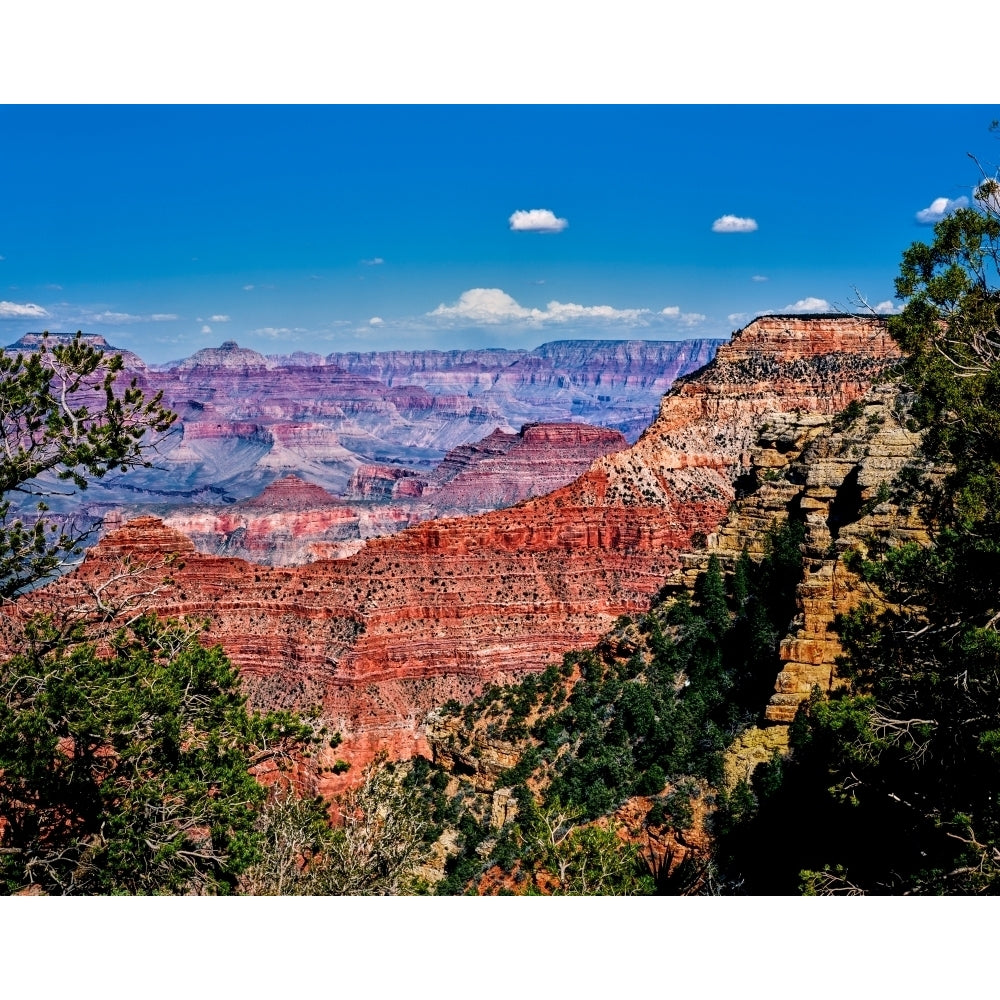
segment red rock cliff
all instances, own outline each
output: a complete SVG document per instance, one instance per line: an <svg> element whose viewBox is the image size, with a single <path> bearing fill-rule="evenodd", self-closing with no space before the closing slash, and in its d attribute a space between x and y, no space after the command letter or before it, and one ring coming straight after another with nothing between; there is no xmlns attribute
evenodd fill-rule
<svg viewBox="0 0 1000 1000"><path fill-rule="evenodd" d="M541 668L570 649L593 644L619 615L645 608L696 534L713 532L725 516L759 428L771 414L792 410L835 413L882 378L898 354L881 320L849 317L762 317L737 334L710 365L664 396L659 415L635 446L599 459L575 483L509 509L468 518L433 521L369 543L352 558L281 570L250 565L238 560L191 555L156 601L161 613L212 617L210 640L221 642L240 669L256 702L305 706L318 701L347 738L340 752L362 764L382 744L401 756L423 746L420 720L427 709L449 697L466 698L486 682ZM133 541L112 535L90 554L78 574L95 575ZM72 587L72 576L51 589Z"/></svg>

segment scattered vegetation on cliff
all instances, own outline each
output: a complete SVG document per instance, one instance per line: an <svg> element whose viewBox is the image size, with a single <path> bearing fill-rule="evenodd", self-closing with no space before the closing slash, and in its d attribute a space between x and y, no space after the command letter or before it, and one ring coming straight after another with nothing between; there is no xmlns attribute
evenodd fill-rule
<svg viewBox="0 0 1000 1000"><path fill-rule="evenodd" d="M120 390L121 357L107 355L78 337L25 354L0 354L0 639L6 654L0 665L0 892L32 891L53 894L166 893L224 893L236 889L238 875L261 858L264 843L255 819L267 793L251 772L282 767L314 738L311 728L287 713L249 713L234 669L219 648L205 650L193 630L145 616L112 598L114 581L90 589L83 603L25 617L23 605L15 611L11 601L55 572L77 551L78 534L46 516L45 497L80 488L111 470L148 465L149 450L175 419L156 396L147 400L134 382ZM14 509L14 494L37 498L30 515ZM123 565L117 578L143 573L142 567ZM144 568L163 575L167 565Z"/></svg>
<svg viewBox="0 0 1000 1000"><path fill-rule="evenodd" d="M144 617L104 638L104 651L84 638L83 629L58 629L50 617L33 620L22 630L23 652L7 659L0 670L3 697L0 702L0 877L8 893L32 887L47 894L224 893L235 889L237 875L260 856L261 844L254 827L255 812L267 794L250 769L282 767L313 731L286 713L248 713L235 671L218 647L206 651L192 631Z"/></svg>
<svg viewBox="0 0 1000 1000"><path fill-rule="evenodd" d="M846 654L839 668L851 688L823 698L818 691L801 709L791 731L792 757L759 769L745 823L731 832L726 860L746 874L750 892L801 891L826 894L891 893L992 893L1000 889L1000 508L1000 224L996 211L998 184L990 179L978 190L980 209L961 209L937 224L932 244L916 243L905 252L895 290L908 303L889 328L907 353L906 377L917 395L913 415L923 429L925 456L946 473L937 484L915 478L904 484L931 531L931 546L871 547L867 558L854 556L854 565L879 597L836 622Z"/></svg>
<svg viewBox="0 0 1000 1000"><path fill-rule="evenodd" d="M759 719L778 670L777 644L794 612L794 591L800 575L802 523L793 519L769 532L766 556L757 563L744 553L727 582L714 556L699 580L694 599L672 597L636 622L627 619L594 650L566 655L561 668L551 667L508 688L492 687L470 705L445 708L463 721L466 744L455 749L474 758L479 742L499 741L514 748L518 763L495 777L495 788L510 788L517 814L497 832L470 789L446 798L443 778L430 798L434 823L456 825L461 843L437 892L463 892L493 866L520 876L524 888L573 892L566 853L583 852L591 861L619 873L602 879L600 892L683 891L701 882L706 875L689 864L682 872L660 866L651 856L641 857L636 844L604 831L605 818L632 798L648 798L646 827L682 831L692 826L696 801L723 783L722 753L736 735Z"/></svg>

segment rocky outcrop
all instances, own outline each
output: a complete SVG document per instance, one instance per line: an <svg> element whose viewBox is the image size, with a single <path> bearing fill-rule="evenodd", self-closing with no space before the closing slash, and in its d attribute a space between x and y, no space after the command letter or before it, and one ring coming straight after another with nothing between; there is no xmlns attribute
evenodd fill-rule
<svg viewBox="0 0 1000 1000"><path fill-rule="evenodd" d="M178 364L173 371L180 372L191 371L200 368L207 368L213 370L244 371L248 369L265 369L269 367L267 359L257 351L245 348L240 348L236 341L229 340L222 343L219 348L208 348L201 350Z"/></svg>
<svg viewBox="0 0 1000 1000"><path fill-rule="evenodd" d="M257 497L226 507L188 508L165 518L165 524L187 536L201 553L234 556L269 565L291 565L309 562L319 558L342 558L358 551L362 544L359 515L356 511L315 484L308 483L292 475L273 482Z"/></svg>
<svg viewBox="0 0 1000 1000"><path fill-rule="evenodd" d="M453 449L428 477L420 495L432 505L435 516L480 511L508 506L562 487L584 473L595 459L625 448L627 443L623 435L615 430L577 423L563 424L526 424L517 435L498 430L478 442ZM404 480L397 489L400 496L413 487Z"/></svg>
<svg viewBox="0 0 1000 1000"><path fill-rule="evenodd" d="M304 353L272 359L229 340L219 348L207 348L174 365L148 367L136 356L124 352L128 378L135 374L144 392L162 391L165 403L180 415L151 468L102 477L87 498L92 517L173 513L192 492L225 504L255 496L273 480L292 474L340 494L360 469L375 465L404 468L424 477L450 450L479 441L497 429L509 434L526 423L574 421L621 428L630 441L649 423L663 392L677 375L693 370L711 358L717 341L645 342L585 341L546 345L536 351L393 352L322 356ZM27 335L16 349L36 349L38 335ZM458 503L452 510L482 509L491 503L471 507ZM107 346L101 338L91 338L97 346ZM385 523L400 523L394 514Z"/></svg>
<svg viewBox="0 0 1000 1000"><path fill-rule="evenodd" d="M3 350L9 353L38 351L44 342L50 350L54 346L68 344L75 340L77 335L73 333L50 332L46 334L38 332L29 332ZM121 354L125 370L134 374L144 373L147 369L146 363L135 353L109 344L104 336L96 334L81 334L80 339L87 345L109 354Z"/></svg>
<svg viewBox="0 0 1000 1000"><path fill-rule="evenodd" d="M321 558L340 559L359 551L362 540L392 533L444 514L458 515L510 505L568 483L584 472L595 458L626 446L625 438L617 431L581 424L528 425L515 435L496 430L479 443L454 449L432 473L421 477L411 470L381 465L360 465L347 487L351 507L322 488L291 474L269 484L259 496L228 506L211 505L189 506L166 516L166 523L189 536L201 553L237 556L269 565L295 565ZM264 431L253 424L241 428L247 438ZM283 425L285 439L303 429L298 425ZM225 424L217 433L231 429Z"/></svg>
<svg viewBox="0 0 1000 1000"><path fill-rule="evenodd" d="M797 589L798 618L780 646L781 669L765 717L771 723L788 723L815 686L826 693L843 683L837 674L837 659L843 652L834 630L835 617L853 610L862 600L878 602L878 594L858 577L845 557L851 550L864 554L870 545L893 546L908 542L926 543L930 540L918 513L900 494L894 482L905 468L928 473L919 453L920 435L908 428L907 398L896 383L878 386L840 416L797 413L775 414L762 429L743 485L748 495L738 500L717 532L708 535L705 550L681 556L682 568L666 583L666 591L691 589L713 553L731 570L744 547L753 555L762 555L768 530L793 515L804 521L803 575ZM730 784L788 743L783 735L766 736L752 729L730 755Z"/></svg>
<svg viewBox="0 0 1000 1000"><path fill-rule="evenodd" d="M345 736L344 753L365 741L388 741L400 753L421 743L423 713L451 697L465 701L487 681L502 681L545 666L568 650L592 645L620 615L645 609L683 553L722 524L741 477L750 473L755 442L763 424L797 411L830 416L886 378L898 355L880 320L864 318L763 317L738 333L709 366L665 395L657 418L635 446L599 459L574 483L506 510L422 524L391 537L372 540L353 557L282 570L206 556L190 556L156 598L159 612L212 618L208 641L220 641L240 668L255 702L302 706L318 702ZM78 572L95 576L120 542L112 536L94 551Z"/></svg>

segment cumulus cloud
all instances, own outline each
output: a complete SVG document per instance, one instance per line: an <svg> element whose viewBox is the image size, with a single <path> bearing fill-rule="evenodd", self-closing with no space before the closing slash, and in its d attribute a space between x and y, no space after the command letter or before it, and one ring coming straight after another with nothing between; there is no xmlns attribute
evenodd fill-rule
<svg viewBox="0 0 1000 1000"><path fill-rule="evenodd" d="M372 316L368 322L369 326L381 326L384 322L382 318L378 316Z"/></svg>
<svg viewBox="0 0 1000 1000"><path fill-rule="evenodd" d="M361 263L366 266L376 266L380 265L384 263L384 259L380 257L375 257L368 259L362 259Z"/></svg>
<svg viewBox="0 0 1000 1000"><path fill-rule="evenodd" d="M509 218L509 228L513 231L552 233L562 232L568 225L568 219L557 217L550 209L532 209L530 210L517 210Z"/></svg>
<svg viewBox="0 0 1000 1000"><path fill-rule="evenodd" d="M650 316L652 311L645 309L617 309L608 305L586 306L574 303L549 302L545 309L523 307L511 296L499 288L475 288L463 292L457 303L451 306L442 305L427 315L435 318L452 319L473 323L494 324L521 322L535 325L583 320L593 320L638 322Z"/></svg>
<svg viewBox="0 0 1000 1000"><path fill-rule="evenodd" d="M751 280L755 282L765 282L769 280L768 276L760 275L753 275Z"/></svg>
<svg viewBox="0 0 1000 1000"><path fill-rule="evenodd" d="M885 300L872 307L875 313L882 315L887 315L896 314L902 311L902 306L890 300Z"/></svg>
<svg viewBox="0 0 1000 1000"><path fill-rule="evenodd" d="M955 211L969 206L969 200L965 195L953 200L943 197L935 198L928 207L917 212L915 216L917 222L924 225L931 225L939 221Z"/></svg>
<svg viewBox="0 0 1000 1000"><path fill-rule="evenodd" d="M561 303L557 301L552 301L547 304L546 309L542 314L543 321L564 322L583 319L594 319L621 322L637 322L648 316L651 310L646 309L617 309L609 305L584 306L576 303Z"/></svg>
<svg viewBox="0 0 1000 1000"><path fill-rule="evenodd" d="M741 312L732 313L727 316L728 323L733 326L739 326L747 321L750 317L749 313Z"/></svg>
<svg viewBox="0 0 1000 1000"><path fill-rule="evenodd" d="M150 319L155 322L168 321L175 321L180 317L173 313L155 313L151 315Z"/></svg>
<svg viewBox="0 0 1000 1000"><path fill-rule="evenodd" d="M699 313L688 313L682 312L679 306L670 306L664 308L660 311L660 315L676 321L685 326L692 326L702 322L706 319L706 315Z"/></svg>
<svg viewBox="0 0 1000 1000"><path fill-rule="evenodd" d="M755 219L735 216L726 214L722 216L714 221L712 225L712 231L718 233L744 233L753 232L758 229L758 225Z"/></svg>
<svg viewBox="0 0 1000 1000"><path fill-rule="evenodd" d="M463 292L456 303L451 306L441 304L428 315L434 317L492 324L523 320L541 319L543 313L539 310L522 307L514 298L498 288L475 288Z"/></svg>
<svg viewBox="0 0 1000 1000"><path fill-rule="evenodd" d="M0 301L0 318L44 318L50 315L43 307L33 303L18 303L7 301Z"/></svg>
<svg viewBox="0 0 1000 1000"><path fill-rule="evenodd" d="M833 311L832 305L825 299L814 297L807 297L776 311L783 313L802 313L829 312Z"/></svg>
<svg viewBox="0 0 1000 1000"><path fill-rule="evenodd" d="M271 327L263 327L251 331L252 334L273 338L285 338L298 339L299 335L310 331L303 328L291 328L283 327L279 328Z"/></svg>
<svg viewBox="0 0 1000 1000"><path fill-rule="evenodd" d="M486 325L517 324L536 326L575 323L618 323L637 326L648 326L662 319L676 321L684 325L693 325L707 318L701 313L683 313L678 306L667 307L659 312L644 308L617 308L610 305L587 305L571 302L549 301L544 309L523 306L509 294L498 288L474 288L463 292L456 303L449 305L442 304L426 315L434 319Z"/></svg>
<svg viewBox="0 0 1000 1000"><path fill-rule="evenodd" d="M230 322L231 318L229 315L221 314L215 314L210 317L211 322L223 323Z"/></svg>
<svg viewBox="0 0 1000 1000"><path fill-rule="evenodd" d="M141 322L144 317L124 312L119 312L106 310L100 313L96 313L91 316L92 321L97 322L113 324L124 323Z"/></svg>
<svg viewBox="0 0 1000 1000"><path fill-rule="evenodd" d="M202 334L208 334L212 333L212 329L210 325L206 324L202 326L201 331Z"/></svg>
<svg viewBox="0 0 1000 1000"><path fill-rule="evenodd" d="M254 290L255 286L252 284L247 284L243 286L243 290L246 291L250 291Z"/></svg>

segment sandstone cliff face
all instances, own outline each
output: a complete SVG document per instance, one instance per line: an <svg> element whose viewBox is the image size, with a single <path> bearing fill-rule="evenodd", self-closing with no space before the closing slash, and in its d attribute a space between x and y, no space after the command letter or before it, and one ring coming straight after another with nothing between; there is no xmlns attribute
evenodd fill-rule
<svg viewBox="0 0 1000 1000"><path fill-rule="evenodd" d="M920 435L907 429L907 397L894 383L878 386L861 399L851 419L804 413L774 414L763 427L753 452L745 486L750 494L737 501L718 530L708 536L705 550L681 556L682 567L667 581L667 591L691 589L713 553L731 569L745 546L752 555L762 555L767 530L793 514L804 521L803 575L797 589L798 618L780 646L781 670L765 717L769 722L787 724L815 685L826 693L839 685L836 661L843 651L834 632L834 618L855 608L861 600L877 601L877 596L849 567L844 558L852 549L865 554L869 544L896 545L909 541L925 544L929 539L917 511L900 498L892 483L906 466L927 473L919 454ZM751 731L731 753L731 784L788 742L784 734Z"/></svg>
<svg viewBox="0 0 1000 1000"><path fill-rule="evenodd" d="M784 413L833 414L883 380L897 355L881 321L857 318L762 317L719 351L714 363L664 396L658 418L634 447L600 459L580 479L545 496L476 517L434 521L370 542L352 558L281 570L200 555L189 556L156 600L161 613L211 617L210 641L220 641L241 670L253 698L261 704L306 705L318 702L346 737L340 753L360 763L380 744L403 756L424 745L421 721L427 710L451 697L465 700L487 681L502 681L545 666L570 649L592 645L620 614L643 610L695 538L716 531L736 493L736 483L751 467L753 446L762 424ZM111 536L95 550L78 573L94 575L131 543Z"/></svg>
<svg viewBox="0 0 1000 1000"><path fill-rule="evenodd" d="M291 475L273 482L257 497L226 507L186 508L165 518L163 523L189 537L201 553L235 556L255 562L273 565L291 565L309 562L317 558L341 558L357 551L362 545L359 514L322 488Z"/></svg>
<svg viewBox="0 0 1000 1000"><path fill-rule="evenodd" d="M425 477L450 450L482 440L496 429L509 434L526 423L574 421L621 428L631 441L651 420L661 395L677 375L691 371L711 359L718 341L669 342L564 342L529 351L392 352L322 356L299 353L285 358L268 358L231 340L170 366L149 366L125 351L127 376L135 375L144 392L163 391L165 403L181 417L159 449L155 468L110 475L95 483L85 502L93 519L171 513L191 502L228 504L255 496L273 480L292 474L339 494L368 466L403 467ZM385 525L412 522L435 514L430 508L418 517L387 516ZM459 503L445 509L459 512L496 505ZM38 336L29 334L15 349L34 350ZM546 490L559 483L543 481Z"/></svg>
<svg viewBox="0 0 1000 1000"><path fill-rule="evenodd" d="M430 504L432 516L477 512L507 506L551 491L565 485L584 473L595 459L625 448L628 443L619 431L577 423L561 424L526 424L517 435L497 430L480 441L453 449L419 487L419 497ZM396 483L391 494L398 499L416 493L417 483L404 477Z"/></svg>
<svg viewBox="0 0 1000 1000"><path fill-rule="evenodd" d="M258 497L228 506L187 506L165 518L166 523L192 538L201 553L236 556L268 565L298 565L320 559L344 558L358 551L363 540L391 533L444 514L458 515L510 505L568 483L585 471L594 459L627 446L620 432L581 424L553 425L528 425L515 435L496 430L484 440L449 452L444 461L427 476L396 467L370 465L360 466L347 487L351 507L318 486L291 474L271 483Z"/></svg>

